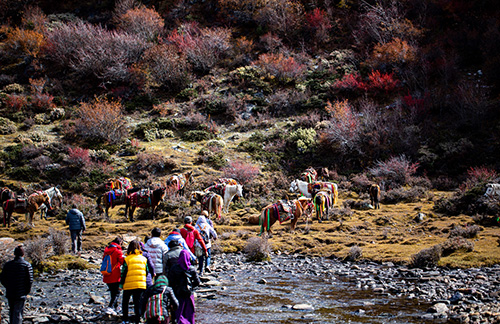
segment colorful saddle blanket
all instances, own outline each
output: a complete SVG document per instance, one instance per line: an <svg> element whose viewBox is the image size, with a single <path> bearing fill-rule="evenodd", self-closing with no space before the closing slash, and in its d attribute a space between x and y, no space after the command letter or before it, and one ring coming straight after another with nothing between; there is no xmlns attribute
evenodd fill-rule
<svg viewBox="0 0 500 324"><path fill-rule="evenodd" d="M117 201L123 201L126 195L126 190L114 189L116 190L114 190L107 192L107 200L112 208Z"/></svg>
<svg viewBox="0 0 500 324"><path fill-rule="evenodd" d="M206 192L213 192L218 194L223 197L225 192L226 184L220 183L218 184L216 184L209 187L204 190Z"/></svg>
<svg viewBox="0 0 500 324"><path fill-rule="evenodd" d="M201 205L203 210L208 210L209 212L212 208L211 204L212 200L212 198L217 194L213 192L209 192L203 196L201 200Z"/></svg>
<svg viewBox="0 0 500 324"><path fill-rule="evenodd" d="M276 216L280 223L281 225L281 223L294 218L294 216L296 208L295 203L288 201L279 200L278 202L272 205L272 207Z"/></svg>
<svg viewBox="0 0 500 324"><path fill-rule="evenodd" d="M132 188L132 184L130 179L126 177L121 177L117 180L121 183L122 187L122 189L126 189L124 190L130 189Z"/></svg>
<svg viewBox="0 0 500 324"><path fill-rule="evenodd" d="M308 168L302 173L301 174L300 178L309 183L316 181L317 177L317 173L315 169L313 168Z"/></svg>
<svg viewBox="0 0 500 324"><path fill-rule="evenodd" d="M129 196L130 205L132 206L144 208L151 206L151 191L148 189L141 189L140 191L133 193Z"/></svg>
<svg viewBox="0 0 500 324"><path fill-rule="evenodd" d="M321 190L328 190L332 192L332 193L336 191L335 190L334 184L333 184L329 182L314 182L308 184L308 192L314 195Z"/></svg>
<svg viewBox="0 0 500 324"><path fill-rule="evenodd" d="M220 178L215 181L214 180L214 185L222 184L227 185L236 185L238 184L236 180L231 178Z"/></svg>

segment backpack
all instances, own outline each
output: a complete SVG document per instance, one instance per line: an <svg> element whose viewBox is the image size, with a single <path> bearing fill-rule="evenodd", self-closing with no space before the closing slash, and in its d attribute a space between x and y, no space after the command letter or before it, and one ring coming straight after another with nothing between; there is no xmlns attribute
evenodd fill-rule
<svg viewBox="0 0 500 324"><path fill-rule="evenodd" d="M187 245L190 249L193 248L194 242L194 231L190 231L186 229L186 237L183 239L185 240Z"/></svg>
<svg viewBox="0 0 500 324"><path fill-rule="evenodd" d="M100 269L101 272L104 276L111 275L111 274L114 269L114 268L112 265L111 255L107 254L103 257L103 258Z"/></svg>
<svg viewBox="0 0 500 324"><path fill-rule="evenodd" d="M209 241L209 237L206 231L205 232L206 225L205 228L201 229L201 227L199 232L205 244L207 244Z"/></svg>
<svg viewBox="0 0 500 324"><path fill-rule="evenodd" d="M144 315L146 319L158 319L159 321L163 321L168 314L167 312L164 312L163 305L163 301L164 297L163 295L165 291L167 286L165 286L162 292L149 297L146 307L145 315Z"/></svg>

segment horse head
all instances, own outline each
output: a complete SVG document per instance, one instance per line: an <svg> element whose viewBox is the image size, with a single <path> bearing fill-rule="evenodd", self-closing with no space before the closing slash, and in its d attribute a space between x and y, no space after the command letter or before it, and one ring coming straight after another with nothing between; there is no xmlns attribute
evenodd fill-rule
<svg viewBox="0 0 500 324"><path fill-rule="evenodd" d="M43 192L42 195L42 203L46 205L49 209L52 209L50 196L45 192Z"/></svg>
<svg viewBox="0 0 500 324"><path fill-rule="evenodd" d="M294 192L298 190L298 187L297 180L293 180L290 185L289 191L292 192Z"/></svg>
<svg viewBox="0 0 500 324"><path fill-rule="evenodd" d="M206 194L208 194L208 192L197 191L193 191L192 193L191 191L190 206L192 206L196 204L196 203L200 201L202 196Z"/></svg>
<svg viewBox="0 0 500 324"><path fill-rule="evenodd" d="M237 187L236 195L239 197L243 197L243 189L241 184L238 184Z"/></svg>

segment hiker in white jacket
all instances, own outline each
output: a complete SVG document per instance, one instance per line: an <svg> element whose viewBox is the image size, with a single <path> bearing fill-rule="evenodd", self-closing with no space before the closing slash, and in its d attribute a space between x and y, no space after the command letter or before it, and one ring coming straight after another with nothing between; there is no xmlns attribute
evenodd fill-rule
<svg viewBox="0 0 500 324"><path fill-rule="evenodd" d="M195 227L200 233L200 234L204 240L207 249L208 255L206 256L203 254L200 256L197 255L198 259L198 270L201 276L204 271L210 273L211 271L209 267L211 262L211 241L212 237L215 241L217 238L217 233L202 212L202 215L199 216L197 221ZM195 242L195 245L201 248L198 242Z"/></svg>
<svg viewBox="0 0 500 324"><path fill-rule="evenodd" d="M156 227L151 231L152 238L147 241L145 245L145 249L149 254L151 258L154 265L155 271L155 278L164 273L163 272L163 255L168 251L168 247L160 237L161 233L161 228Z"/></svg>

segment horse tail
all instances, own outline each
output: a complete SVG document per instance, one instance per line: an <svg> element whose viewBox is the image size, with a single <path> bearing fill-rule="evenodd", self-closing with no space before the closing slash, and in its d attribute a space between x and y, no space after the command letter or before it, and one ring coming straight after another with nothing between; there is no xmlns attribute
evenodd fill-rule
<svg viewBox="0 0 500 324"><path fill-rule="evenodd" d="M262 209L261 216L259 220L260 229L260 233L259 236L264 232L264 228L267 226L269 231L269 208L266 207ZM266 223L266 213L268 218Z"/></svg>

